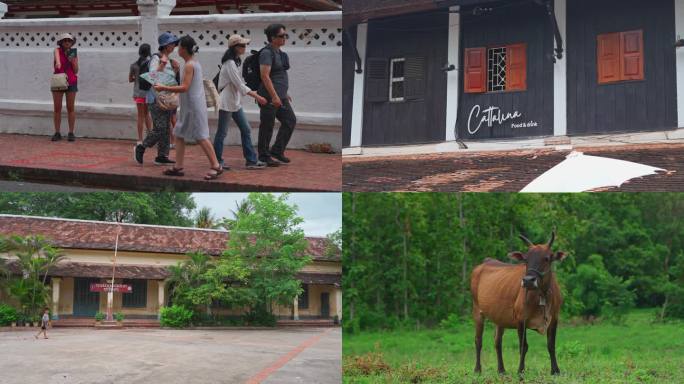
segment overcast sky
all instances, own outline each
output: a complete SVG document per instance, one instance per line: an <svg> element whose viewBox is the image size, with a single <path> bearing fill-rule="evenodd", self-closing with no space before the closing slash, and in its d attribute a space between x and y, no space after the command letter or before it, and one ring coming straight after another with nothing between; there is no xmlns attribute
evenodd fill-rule
<svg viewBox="0 0 684 384"><path fill-rule="evenodd" d="M324 236L341 228L341 211L342 199L340 193L290 193L288 201L297 205L298 209L299 215L304 221L301 226L307 236ZM198 209L205 206L210 208L217 218L228 217L232 217L231 210L235 209L236 203L246 198L248 193L192 193Z"/></svg>

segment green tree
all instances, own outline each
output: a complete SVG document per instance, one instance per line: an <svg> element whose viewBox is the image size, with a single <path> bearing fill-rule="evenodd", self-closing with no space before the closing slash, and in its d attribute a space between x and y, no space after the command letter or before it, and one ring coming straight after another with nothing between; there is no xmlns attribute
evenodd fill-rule
<svg viewBox="0 0 684 384"><path fill-rule="evenodd" d="M211 317L211 305L219 302L228 307L236 307L250 304L250 293L245 286L249 273L241 257L237 256L227 256L217 259L200 252L188 253L188 260L170 267L171 275L169 279L170 284L173 288L172 293L173 302L198 312L203 311Z"/></svg>
<svg viewBox="0 0 684 384"><path fill-rule="evenodd" d="M10 295L14 297L21 303L24 313L33 316L37 315L42 307L46 306L49 300L50 289L46 284L47 277L51 268L64 257L61 250L52 246L43 236L13 236L0 241L0 248L16 257L22 274L22 278L13 278L8 282Z"/></svg>
<svg viewBox="0 0 684 384"><path fill-rule="evenodd" d="M525 245L517 237L521 233L537 243L545 242L554 228L557 233L555 248L566 252L570 256L554 266L565 296L564 313L579 316L583 310L606 317L619 318L622 310L633 304L639 307L658 307L658 318L684 315L684 194L481 194L459 193L382 194L344 193L343 198L343 217L342 250L345 330L351 332L365 328L393 328L401 326L432 326L452 315L470 317L471 303L469 283L471 270L487 256L506 261L506 255L513 250L525 250ZM599 281L589 281L592 286L574 296L569 284L593 276ZM598 264L592 255L600 255L602 262ZM601 295L612 295L606 301Z"/></svg>
<svg viewBox="0 0 684 384"><path fill-rule="evenodd" d="M303 220L297 214L297 206L288 204L288 194L277 196L264 193L250 193L247 200L252 207L251 212L238 212L230 236L226 252L222 255L222 259L244 259L247 268L250 272L249 287L254 301L251 309L258 314L272 314L272 303L291 305L293 298L301 293L302 289L296 275L311 259L306 254L308 244L302 230L299 226Z"/></svg>
<svg viewBox="0 0 684 384"><path fill-rule="evenodd" d="M64 194L42 193L6 193L0 194L0 213L58 217L78 219L178 226L193 226L191 214L195 207L194 199L190 193L161 192L149 193L94 192L92 193L68 193Z"/></svg>
<svg viewBox="0 0 684 384"><path fill-rule="evenodd" d="M213 214L210 208L206 207L201 207L203 208L199 209L195 217L195 228L211 229L216 228L217 224L217 219Z"/></svg>
<svg viewBox="0 0 684 384"><path fill-rule="evenodd" d="M579 312L570 314L580 315L586 318L597 317L608 313L613 320L619 321L629 308L633 308L635 296L633 292L629 290L630 281L623 281L619 278L611 275L606 269L603 263L603 259L600 255L594 254L589 257L586 263L579 265L575 273L565 277L566 288L570 295L569 299L580 304L574 309Z"/></svg>
<svg viewBox="0 0 684 384"><path fill-rule="evenodd" d="M235 202L236 208L230 210L233 217L224 217L217 225L224 228L227 230L231 230L234 226L238 216L243 215L247 215L252 213L254 209L252 203L249 199L243 199L243 200Z"/></svg>
<svg viewBox="0 0 684 384"><path fill-rule="evenodd" d="M327 258L336 258L340 256L342 244L342 230L340 229L336 231L327 235L325 243L326 243L324 254Z"/></svg>

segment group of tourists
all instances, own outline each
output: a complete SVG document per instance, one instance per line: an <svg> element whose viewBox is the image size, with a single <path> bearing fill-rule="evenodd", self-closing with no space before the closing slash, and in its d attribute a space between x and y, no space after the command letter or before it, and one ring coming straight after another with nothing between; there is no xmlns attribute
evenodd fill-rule
<svg viewBox="0 0 684 384"><path fill-rule="evenodd" d="M239 35L231 35L228 40L228 47L221 60L220 69L214 81L218 95L217 106L219 110L218 125L213 143L210 138L207 108L207 86L210 82L204 79L202 67L196 57L200 47L190 35L179 38L168 31L158 37L158 51L153 53L150 44L141 44L138 51L139 57L129 68L129 82L133 84L133 97L137 110L137 142L134 148L134 160L142 166L146 149L156 146L158 151L153 164L169 166L162 172L169 176L184 176L185 145L188 140L197 142L209 161L210 167L204 179L214 180L229 168L223 158L223 146L230 120L234 121L240 131L243 155L247 169L261 169L291 162L284 154L296 124L296 118L288 91L289 57L281 49L289 37L283 24L271 24L264 30L268 44L243 60L250 40ZM60 129L62 101L66 94L69 129L67 140L74 141L75 113L74 107L79 66L74 37L67 33L58 37L58 46L54 52L54 72L51 84L54 103L54 134L51 141L62 140ZM253 98L260 108L260 120L257 150L252 145L251 128L242 107L246 96ZM276 119L281 124L273 146L271 142ZM184 62L184 66L169 56L177 49ZM172 83L152 81L161 77L176 79ZM169 157L171 149L175 149L175 161ZM180 108L177 119L176 112Z"/></svg>

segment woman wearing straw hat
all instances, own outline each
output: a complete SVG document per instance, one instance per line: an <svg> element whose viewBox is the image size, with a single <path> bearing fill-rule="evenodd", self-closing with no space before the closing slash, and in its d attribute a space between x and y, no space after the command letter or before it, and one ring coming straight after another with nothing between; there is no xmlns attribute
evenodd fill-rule
<svg viewBox="0 0 684 384"><path fill-rule="evenodd" d="M58 74L62 73L66 74L68 87L65 91L52 91L54 108L53 119L55 132L51 140L58 141L62 138L60 133L62 102L64 96L66 93L66 100L68 116L69 133L68 134L68 141L72 142L75 141L74 133L76 116L74 107L77 89L78 59L75 48L73 48L75 41L74 37L68 33L63 33L58 38L57 42L58 46L54 51L53 73Z"/></svg>
<svg viewBox="0 0 684 384"><path fill-rule="evenodd" d="M234 120L240 131L243 154L248 169L264 169L266 164L259 161L251 140L251 129L242 107L242 97L248 95L254 98L260 105L265 105L267 100L248 87L241 75L242 57L250 40L236 34L228 39L228 49L223 56L219 77L218 86L220 97L218 128L214 140L214 148L218 161L227 169L222 158L223 146L230 118Z"/></svg>

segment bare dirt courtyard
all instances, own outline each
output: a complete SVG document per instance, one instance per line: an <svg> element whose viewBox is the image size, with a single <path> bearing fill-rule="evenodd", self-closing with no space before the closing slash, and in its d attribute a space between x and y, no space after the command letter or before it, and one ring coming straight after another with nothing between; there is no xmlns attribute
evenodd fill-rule
<svg viewBox="0 0 684 384"><path fill-rule="evenodd" d="M0 383L225 383L304 383L339 384L341 380L341 328L281 328L260 330L187 330L145 329L101 330L82 328L59 328L48 330L49 339L34 339L34 332L22 331L0 332Z"/></svg>

